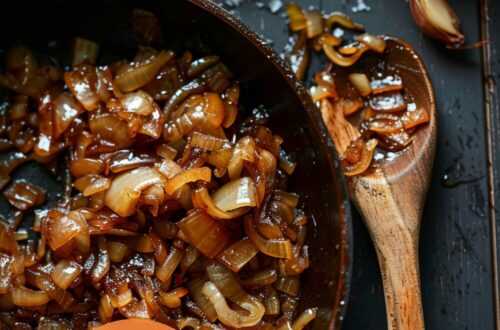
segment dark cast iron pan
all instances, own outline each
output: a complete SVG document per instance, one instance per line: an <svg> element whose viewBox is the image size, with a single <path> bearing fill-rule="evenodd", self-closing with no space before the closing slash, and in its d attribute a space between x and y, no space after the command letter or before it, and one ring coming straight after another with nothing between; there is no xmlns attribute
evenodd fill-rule
<svg viewBox="0 0 500 330"><path fill-rule="evenodd" d="M297 81L293 73L264 41L225 11L207 0L141 0L108 0L66 1L62 0L32 1L15 0L0 2L0 51L4 52L15 43L21 43L34 51L37 56L43 55L65 60L67 65L70 61L72 40L76 36L87 38L101 44L100 61L105 63L116 58L130 57L135 53L138 44L131 31L131 12L134 7L153 11L162 23L165 37L164 47L180 51L189 49L199 56L209 52L219 55L232 71L241 83L241 101L247 112L262 104L271 113L269 125L273 131L284 138L284 148L298 161L298 165L290 180L290 191L298 192L313 225L308 234L312 267L304 275L300 308L318 307L318 316L312 325L313 329L339 329L348 301L352 254L352 240L351 219L347 193L335 149L319 113L302 84ZM58 200L57 193L62 191L63 185L37 164L25 164L13 173L13 179L22 177L46 188L49 193L48 205ZM12 211L2 198L0 204L0 213L6 216ZM29 227L32 223L28 218L23 225Z"/></svg>

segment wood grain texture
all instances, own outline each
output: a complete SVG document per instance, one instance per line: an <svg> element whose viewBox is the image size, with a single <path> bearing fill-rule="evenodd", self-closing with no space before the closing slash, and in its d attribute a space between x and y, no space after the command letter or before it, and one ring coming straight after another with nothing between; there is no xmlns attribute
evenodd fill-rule
<svg viewBox="0 0 500 330"><path fill-rule="evenodd" d="M325 12L336 10L343 11L365 25L369 32L396 34L409 41L423 58L426 64L436 91L436 103L440 119L437 151L431 184L423 213L420 240L420 272L426 329L494 329L493 289L491 259L492 255L489 224L486 173L486 155L483 104L484 106L480 51L451 52L422 35L413 23L406 1L394 0L363 0L371 8L370 12L353 12L352 7L357 5L357 0L322 0L318 1L299 1L304 7L320 5ZM355 249L353 276L349 306L343 329L382 329L387 328L383 290L376 254L368 233L359 215L355 211L353 224ZM249 0L235 10L245 23L272 40L276 51L281 52L288 39L285 17L281 17L283 9L273 16L267 8L259 8ZM479 1L449 0L452 6L461 18L462 28L469 41L473 42L480 39L479 26ZM443 174L458 167L463 169L465 182L454 187L445 187L440 183ZM494 11L491 22L495 27L494 31L499 31L498 19L500 12L500 3L492 0ZM313 56L309 74L324 67L327 63L324 59ZM500 156L500 117L496 116L496 154ZM497 52L495 58L495 80L500 79L500 65ZM496 179L495 188L500 191L500 180ZM496 172L500 171L500 164L497 157Z"/></svg>

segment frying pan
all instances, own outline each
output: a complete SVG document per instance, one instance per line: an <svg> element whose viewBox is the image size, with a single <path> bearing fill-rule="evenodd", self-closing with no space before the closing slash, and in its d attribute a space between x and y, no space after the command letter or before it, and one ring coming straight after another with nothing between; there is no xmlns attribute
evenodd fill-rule
<svg viewBox="0 0 500 330"><path fill-rule="evenodd" d="M207 0L132 1L92 0L75 2L62 0L32 1L3 1L0 5L0 51L3 52L15 43L21 43L33 50L37 56L49 56L64 60L63 65L69 65L72 41L75 36L91 39L101 45L100 61L104 63L123 57L132 57L138 46L131 31L131 12L134 7L152 11L156 14L163 26L164 34L164 46L181 52L187 49L200 56L206 53L218 54L240 81L242 108L250 114L252 110L263 106L270 115L268 126L284 138L284 147L299 164L289 182L290 191L298 192L311 224L308 234L308 242L310 246L311 267L304 275L299 311L311 307L318 307L317 319L312 324L312 329L339 329L347 304L351 271L352 249L351 219L347 193L336 152L319 113L302 84L298 82L290 68L255 34L225 11ZM43 168L35 164L26 164L14 171L13 178L24 178L46 188L49 193L48 205L55 203L58 192L62 192L63 185ZM2 198L0 202L0 214L7 215L12 211ZM29 227L32 223L29 216L22 226Z"/></svg>

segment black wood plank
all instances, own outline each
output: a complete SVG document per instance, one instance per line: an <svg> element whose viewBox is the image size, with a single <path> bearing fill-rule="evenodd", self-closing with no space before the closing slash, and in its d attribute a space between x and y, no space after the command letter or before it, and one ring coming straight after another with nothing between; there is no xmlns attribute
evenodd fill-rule
<svg viewBox="0 0 500 330"><path fill-rule="evenodd" d="M495 229L491 238L496 250L494 267L495 277L494 286L496 302L495 308L496 322L497 328L500 327L500 309L499 288L500 278L498 272L500 265L500 260L498 256L500 253L500 241L498 240L500 233L500 216L498 208L500 204L500 92L500 88L497 81L500 77L500 36L498 32L500 28L500 3L497 1L486 0L482 2L482 26L483 38L490 41L489 45L483 49L484 83L484 89L486 101L485 105L487 146L489 167L488 173L490 209L490 214L492 225Z"/></svg>
<svg viewBox="0 0 500 330"><path fill-rule="evenodd" d="M480 50L457 52L447 51L441 45L426 38L418 31L411 18L407 2L397 0L363 1L372 9L368 12L352 12L359 2L355 0L320 0L323 11L341 10L366 26L369 32L396 34L410 41L427 64L435 89L439 114L439 139L433 181L425 208L421 232L420 260L423 298L427 329L494 329L490 231L489 226L486 155L484 127L482 80ZM376 257L367 232L357 214L354 221L355 252L352 291L348 312L344 325L344 329L382 329L386 327L383 293ZM288 36L281 10L275 15L251 2L244 3L233 9L242 20L264 36L271 39L276 50L281 52ZM479 7L475 1L455 1L450 2L462 19L463 30L471 42L480 39L479 24ZM441 178L446 172L464 182L450 188L441 185ZM324 59L314 57L310 71L320 70L325 63ZM317 1L298 1L305 7L318 5ZM497 136L497 149L500 144L500 136ZM500 132L498 125L495 132Z"/></svg>

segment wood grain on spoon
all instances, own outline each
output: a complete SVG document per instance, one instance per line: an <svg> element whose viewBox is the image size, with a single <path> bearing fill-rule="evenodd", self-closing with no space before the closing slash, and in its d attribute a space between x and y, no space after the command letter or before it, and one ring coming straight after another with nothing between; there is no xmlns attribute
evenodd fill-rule
<svg viewBox="0 0 500 330"><path fill-rule="evenodd" d="M431 83L423 63L410 46L406 42L394 37L384 37L387 43L386 52L382 55L384 61L402 77L406 94L411 96L416 106L425 110L430 118L430 122L415 133L414 140L395 160L379 162L362 175L347 178L349 192L352 200L361 213L368 228L376 249L383 280L389 329L419 330L425 328L421 298L418 257L419 227L426 195L430 182L436 143L436 113L434 95ZM327 100L321 102L321 111L325 122L335 143L338 153L342 155L351 141L359 137L359 131L348 122L340 112L335 110ZM370 60L363 58L356 65L356 69L363 69L363 65L370 65Z"/></svg>

